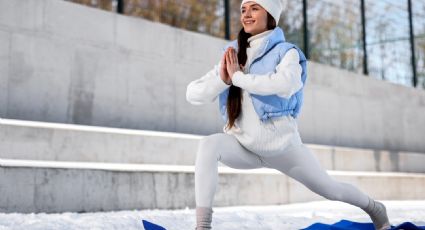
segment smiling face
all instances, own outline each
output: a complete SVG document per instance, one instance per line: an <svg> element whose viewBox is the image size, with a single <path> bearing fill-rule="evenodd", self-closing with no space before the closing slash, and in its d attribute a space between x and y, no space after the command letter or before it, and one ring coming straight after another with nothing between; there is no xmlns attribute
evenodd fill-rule
<svg viewBox="0 0 425 230"><path fill-rule="evenodd" d="M243 4L241 8L241 17L240 19L243 26L245 32L250 34L253 36L267 30L267 11L257 3L251 1Z"/></svg>

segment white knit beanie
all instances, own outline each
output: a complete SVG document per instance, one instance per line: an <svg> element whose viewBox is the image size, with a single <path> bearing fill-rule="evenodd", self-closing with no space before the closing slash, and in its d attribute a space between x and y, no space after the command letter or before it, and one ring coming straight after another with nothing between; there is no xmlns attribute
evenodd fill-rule
<svg viewBox="0 0 425 230"><path fill-rule="evenodd" d="M280 17L281 14L284 9L284 2L282 2L287 0L243 0L241 4L241 8L244 3L252 1L262 6L266 11L270 13L273 18L275 19L276 23L277 24L278 24Z"/></svg>

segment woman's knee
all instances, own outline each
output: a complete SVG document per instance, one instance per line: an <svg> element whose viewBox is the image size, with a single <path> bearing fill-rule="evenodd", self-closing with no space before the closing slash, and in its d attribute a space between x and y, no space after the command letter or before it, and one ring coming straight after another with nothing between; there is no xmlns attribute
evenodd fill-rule
<svg viewBox="0 0 425 230"><path fill-rule="evenodd" d="M215 158L219 161L219 153L221 145L219 145L223 142L223 138L221 133L215 133L217 134L212 134L204 137L200 140L199 144L198 153L198 157L201 153L203 157L211 157Z"/></svg>

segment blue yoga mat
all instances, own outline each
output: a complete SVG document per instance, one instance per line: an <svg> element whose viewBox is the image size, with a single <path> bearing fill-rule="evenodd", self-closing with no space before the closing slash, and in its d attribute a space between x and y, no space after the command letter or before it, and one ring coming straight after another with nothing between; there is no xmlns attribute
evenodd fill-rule
<svg viewBox="0 0 425 230"><path fill-rule="evenodd" d="M346 220L343 219L343 220L331 225L320 223L315 223L306 228L300 230L374 230L374 227L372 223L364 223L354 222ZM396 226L391 226L391 230L425 230L425 226L417 226L410 222L405 222L401 224Z"/></svg>
<svg viewBox="0 0 425 230"><path fill-rule="evenodd" d="M299 230L375 230L373 224L371 223L366 223L354 222L346 220L343 219L343 220L331 225L320 223L315 223L306 228ZM392 226L391 230L425 230L425 226L417 226L410 222L405 222L401 224L396 226ZM166 230L165 228L145 220L143 220L143 225L145 230Z"/></svg>
<svg viewBox="0 0 425 230"><path fill-rule="evenodd" d="M145 230L166 230L165 228L150 222L145 220L142 220L143 224Z"/></svg>

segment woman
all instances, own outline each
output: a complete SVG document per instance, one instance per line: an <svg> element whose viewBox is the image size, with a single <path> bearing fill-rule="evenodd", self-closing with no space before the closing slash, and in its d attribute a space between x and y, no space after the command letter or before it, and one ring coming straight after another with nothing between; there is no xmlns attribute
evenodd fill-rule
<svg viewBox="0 0 425 230"><path fill-rule="evenodd" d="M351 184L333 180L321 166L316 156L302 143L295 120L300 111L303 100L303 90L307 75L305 56L298 47L285 41L283 31L277 26L283 7L281 0L243 0L241 6L241 15L240 20L243 26L238 35L238 39L231 42L225 47L222 59L214 68L201 78L190 82L187 87L186 98L191 104L198 105L214 102L219 96L219 107L223 120L227 123L223 128L223 133L217 133L204 137L200 142L197 153L195 167L195 191L197 224L196 229L211 229L212 215L212 205L218 177L218 161L230 167L240 169L251 169L263 167L276 169L300 182L312 191L328 199L342 201L356 206L364 210L371 218L376 229L389 229L391 226L388 219L385 206L380 202L374 200Z"/></svg>

